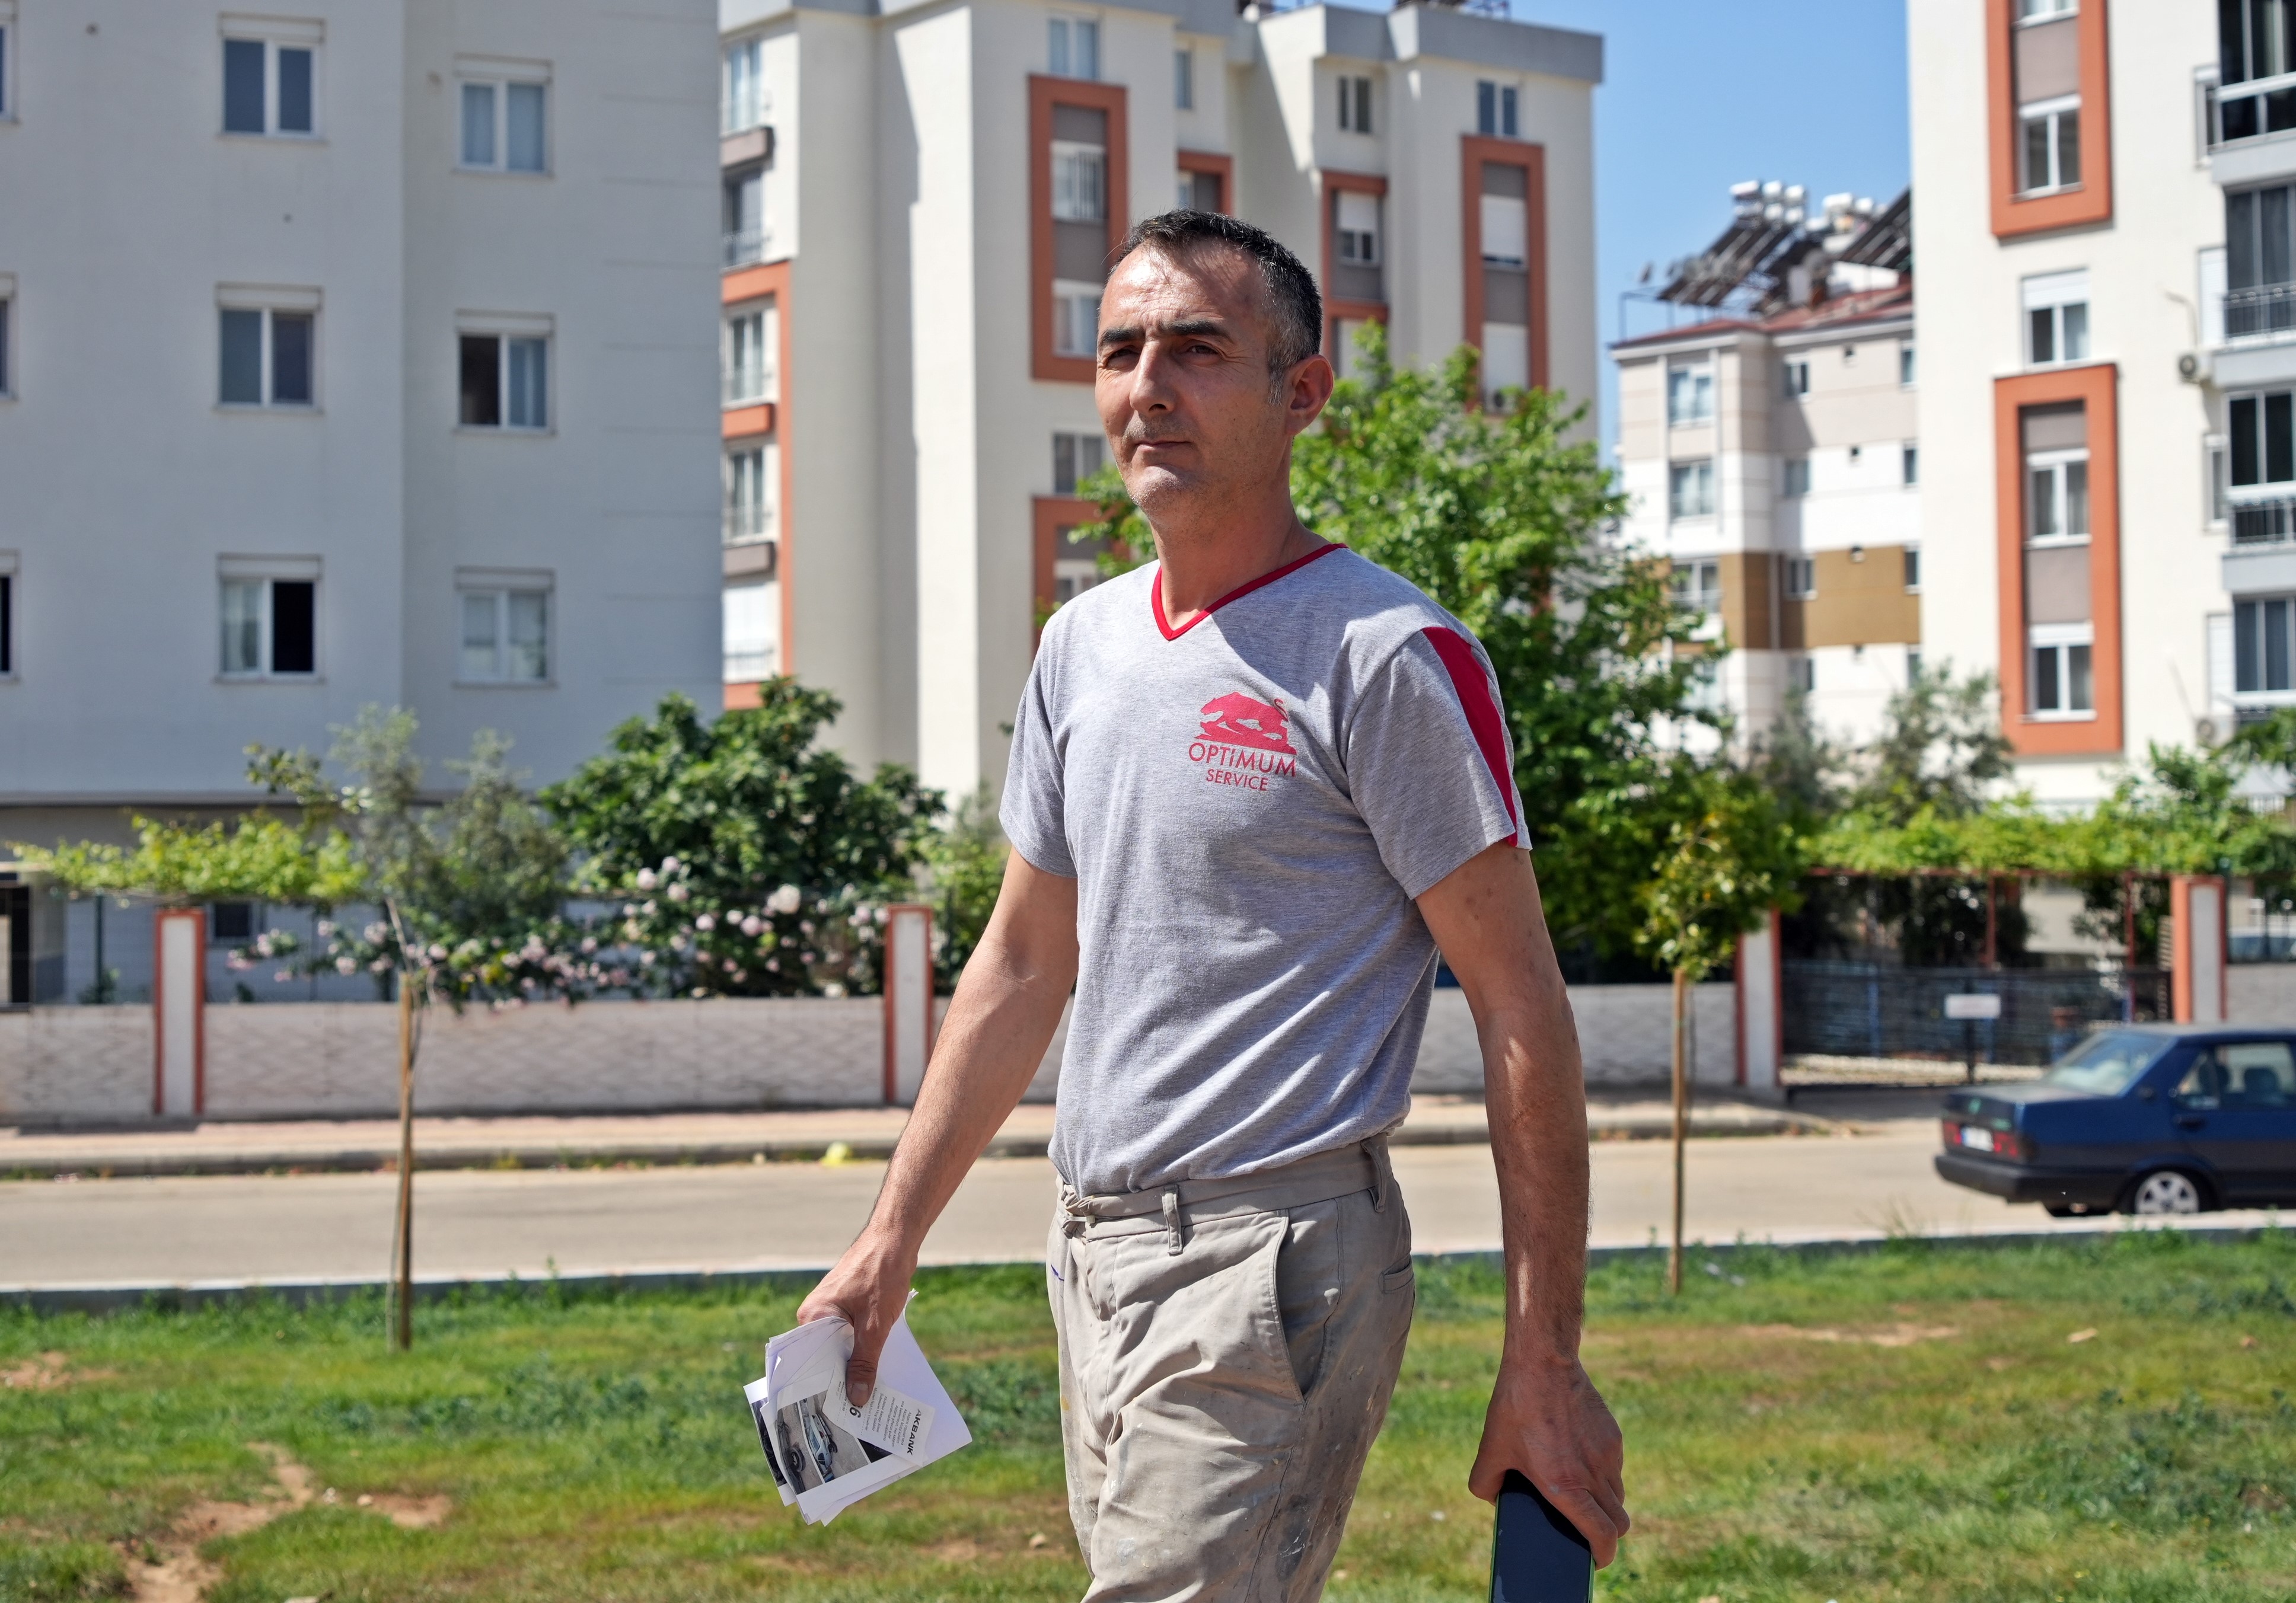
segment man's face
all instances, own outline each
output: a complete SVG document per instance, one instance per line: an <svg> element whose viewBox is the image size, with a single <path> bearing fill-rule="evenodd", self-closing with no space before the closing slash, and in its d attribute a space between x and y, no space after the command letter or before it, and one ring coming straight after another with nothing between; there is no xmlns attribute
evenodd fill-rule
<svg viewBox="0 0 2296 1603"><path fill-rule="evenodd" d="M1098 409L1128 493L1151 518L1194 505L1218 505L1245 490L1287 476L1289 442L1318 415L1332 387L1329 366L1321 356L1309 357L1283 374L1271 373L1268 358L1272 336L1267 294L1258 263L1242 251L1212 242L1177 258L1149 249L1136 249L1119 266L1102 300L1095 392Z"/></svg>

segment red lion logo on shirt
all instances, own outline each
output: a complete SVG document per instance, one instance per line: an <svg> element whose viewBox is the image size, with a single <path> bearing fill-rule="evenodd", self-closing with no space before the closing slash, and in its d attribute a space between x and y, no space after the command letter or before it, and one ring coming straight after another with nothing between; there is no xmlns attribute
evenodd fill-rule
<svg viewBox="0 0 2296 1603"><path fill-rule="evenodd" d="M1288 741L1285 715L1280 704L1261 703L1239 692L1231 692L1210 701L1202 708L1201 733L1206 739L1292 755L1295 749Z"/></svg>

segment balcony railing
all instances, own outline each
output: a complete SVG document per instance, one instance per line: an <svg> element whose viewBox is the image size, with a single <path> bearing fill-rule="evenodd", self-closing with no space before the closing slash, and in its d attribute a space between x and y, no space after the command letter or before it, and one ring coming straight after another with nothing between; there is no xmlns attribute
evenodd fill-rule
<svg viewBox="0 0 2296 1603"><path fill-rule="evenodd" d="M2230 290L2225 293L2223 304L2224 329L2226 340L2296 336L2296 283L2279 283Z"/></svg>
<svg viewBox="0 0 2296 1603"><path fill-rule="evenodd" d="M776 397L773 369L753 366L735 366L725 373L723 390L723 404L727 406L750 405L771 401Z"/></svg>
<svg viewBox="0 0 2296 1603"><path fill-rule="evenodd" d="M744 544L770 538L774 532L774 517L771 506L753 503L733 505L725 510L722 537L726 544Z"/></svg>
<svg viewBox="0 0 2296 1603"><path fill-rule="evenodd" d="M2267 498L2234 500L2230 508L2234 545L2249 546L2284 544L2296 536L2296 492Z"/></svg>
<svg viewBox="0 0 2296 1603"><path fill-rule="evenodd" d="M2235 84L2208 86L2206 93L2209 143L2211 148L2296 129L2296 74L2284 74Z"/></svg>
<svg viewBox="0 0 2296 1603"><path fill-rule="evenodd" d="M760 226L755 228L727 231L723 237L723 265L728 268L753 265L762 260L771 239L771 229Z"/></svg>

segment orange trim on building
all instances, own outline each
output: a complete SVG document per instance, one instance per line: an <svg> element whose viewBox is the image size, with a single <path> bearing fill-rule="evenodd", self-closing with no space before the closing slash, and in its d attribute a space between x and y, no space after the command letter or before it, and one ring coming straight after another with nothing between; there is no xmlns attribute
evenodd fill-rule
<svg viewBox="0 0 2296 1603"><path fill-rule="evenodd" d="M1543 145L1476 135L1461 135L1464 266L1464 342L1481 352L1485 299L1480 232L1480 206L1483 163L1489 162L1519 167L1525 174L1529 378L1532 387L1547 388L1550 376Z"/></svg>
<svg viewBox="0 0 2296 1603"><path fill-rule="evenodd" d="M1054 568L1060 529L1099 520L1098 503L1087 499L1070 496L1037 496L1032 498L1032 538L1033 617L1039 620L1050 614L1054 603ZM1032 632L1032 643L1041 636L1041 623L1037 623Z"/></svg>
<svg viewBox="0 0 2296 1603"><path fill-rule="evenodd" d="M776 427L776 408L774 403L768 402L725 409L721 414L721 437L728 441L775 433Z"/></svg>
<svg viewBox="0 0 2296 1603"><path fill-rule="evenodd" d="M1322 209L1321 252L1322 259L1321 285L1328 286L1332 282L1335 261L1335 194L1344 192L1364 192L1384 198L1389 187L1385 176L1323 168L1319 204ZM1346 319L1386 323L1388 302L1348 299L1326 295L1324 301L1325 354L1336 358L1340 323ZM1382 245L1382 274L1385 271L1387 219L1382 214L1381 227Z"/></svg>
<svg viewBox="0 0 2296 1603"><path fill-rule="evenodd" d="M1235 209L1233 176L1233 158L1227 155L1185 150L1177 151L1176 169L1194 174L1211 174L1218 179L1220 200L1218 210L1224 214L1234 215Z"/></svg>
<svg viewBox="0 0 2296 1603"><path fill-rule="evenodd" d="M2107 363L1996 379L1997 560L1999 599L1999 677L2004 732L2019 755L2032 757L2109 755L2123 748L2123 681L2117 446L2117 368ZM2025 594L2025 470L2020 414L2025 407L2069 402L2083 404L2088 455L2093 719L2038 719L2028 714L2028 654Z"/></svg>
<svg viewBox="0 0 2296 1603"><path fill-rule="evenodd" d="M2021 198L2017 188L2018 127L2013 38L2016 24L2012 0L1986 0L1985 15L1992 233L2006 238L2037 232L2108 222L2112 217L2112 150L2106 0L2080 0L2075 17L2080 102L2079 141L2083 169L2079 186L2030 199Z"/></svg>
<svg viewBox="0 0 2296 1603"><path fill-rule="evenodd" d="M1093 383L1096 366L1092 357L1054 355L1053 306L1054 239L1052 203L1051 146L1054 107L1065 105L1104 111L1107 118L1106 247L1111 255L1128 231L1128 151L1126 88L1117 85L1034 75L1029 76L1029 170L1032 377L1044 381Z"/></svg>
<svg viewBox="0 0 2296 1603"><path fill-rule="evenodd" d="M770 297L775 299L778 331L775 380L778 400L761 408L737 408L726 412L723 437L735 438L734 419L762 409L767 414L763 429L750 432L775 431L778 448L779 501L775 515L774 574L779 586L780 618L779 665L782 675L794 675L793 490L795 453L788 413L792 387L791 353L793 322L790 295L791 264L786 260L730 271L721 280L721 306L730 306ZM754 689L744 707L758 705ZM727 706L733 707L731 686Z"/></svg>
<svg viewBox="0 0 2296 1603"><path fill-rule="evenodd" d="M2194 935L2192 894L2196 885L2213 887L2218 910L2213 930L2217 948L2215 1012L2210 1023L2229 1022L2228 989L2228 881L2221 876L2175 875L2170 879L2170 915L2175 933L2171 985L2172 1017L2177 1023L2195 1022L2195 975L2192 954L2198 944Z"/></svg>

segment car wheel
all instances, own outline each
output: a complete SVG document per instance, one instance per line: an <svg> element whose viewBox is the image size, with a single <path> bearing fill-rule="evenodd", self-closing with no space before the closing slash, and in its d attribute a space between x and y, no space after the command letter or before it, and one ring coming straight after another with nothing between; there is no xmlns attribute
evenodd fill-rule
<svg viewBox="0 0 2296 1603"><path fill-rule="evenodd" d="M2123 1211L2139 1215L2188 1215L2202 1212L2205 1205L2201 1188L2192 1176L2177 1170L2163 1169L2145 1175L2132 1185Z"/></svg>

